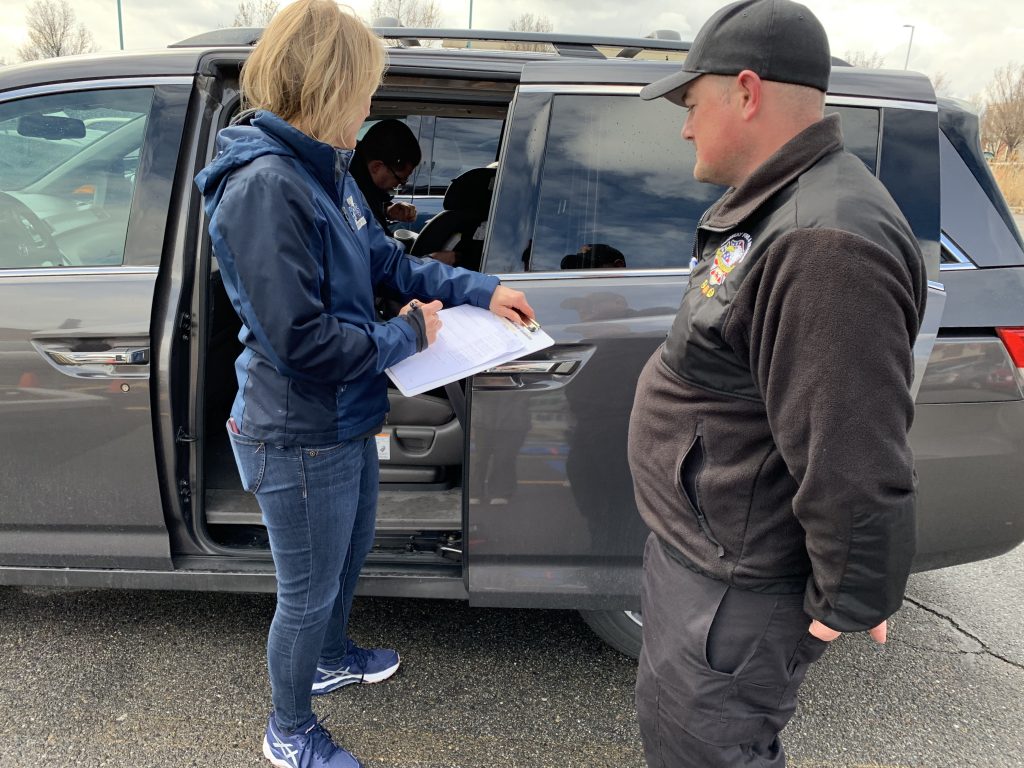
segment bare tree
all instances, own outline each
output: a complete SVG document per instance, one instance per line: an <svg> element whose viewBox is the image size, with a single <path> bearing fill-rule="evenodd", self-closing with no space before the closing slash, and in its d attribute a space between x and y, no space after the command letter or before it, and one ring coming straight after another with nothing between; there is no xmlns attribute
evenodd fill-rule
<svg viewBox="0 0 1024 768"><path fill-rule="evenodd" d="M441 25L441 12L435 0L374 0L371 7L371 16L373 20L384 17L390 17L397 18L402 26L413 28L435 28Z"/></svg>
<svg viewBox="0 0 1024 768"><path fill-rule="evenodd" d="M232 26L237 27L266 27L278 9L278 3L274 0L240 0Z"/></svg>
<svg viewBox="0 0 1024 768"><path fill-rule="evenodd" d="M1011 63L997 70L987 89L987 97L982 124L983 143L991 148L997 160L1001 150L1004 161L1012 158L1024 139L1024 66Z"/></svg>
<svg viewBox="0 0 1024 768"><path fill-rule="evenodd" d="M849 50L844 53L843 57L851 66L872 69L883 68L885 61L884 57L877 52L867 52L860 50Z"/></svg>
<svg viewBox="0 0 1024 768"><path fill-rule="evenodd" d="M84 24L78 22L74 11L67 0L36 0L28 9L26 16L26 23L29 41L26 45L19 47L18 54L22 61L28 61L91 52L96 50L92 35Z"/></svg>
<svg viewBox="0 0 1024 768"><path fill-rule="evenodd" d="M980 115L980 139L983 151L986 157L991 158L995 158L996 154L1000 147L1000 143L996 136L996 132L993 126L992 115L984 101L979 111Z"/></svg>
<svg viewBox="0 0 1024 768"><path fill-rule="evenodd" d="M528 32L545 33L553 31L553 25L548 17L531 13L523 13L513 19L508 30L515 32ZM528 51L554 51L553 47L549 44L541 43L519 43L511 42L506 45L509 50Z"/></svg>
<svg viewBox="0 0 1024 768"><path fill-rule="evenodd" d="M552 23L548 17L531 13L522 13L511 21L509 28L512 31L545 33L553 31L553 27Z"/></svg>
<svg viewBox="0 0 1024 768"><path fill-rule="evenodd" d="M950 95L950 85L949 78L946 72L941 71L930 77L935 93L940 96L946 96Z"/></svg>

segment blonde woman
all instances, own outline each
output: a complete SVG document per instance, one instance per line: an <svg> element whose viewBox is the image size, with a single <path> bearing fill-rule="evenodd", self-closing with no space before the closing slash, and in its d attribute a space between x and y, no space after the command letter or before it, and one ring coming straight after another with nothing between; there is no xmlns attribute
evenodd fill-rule
<svg viewBox="0 0 1024 768"><path fill-rule="evenodd" d="M374 537L378 476L374 439L387 411L385 368L421 350L437 337L441 305L472 303L515 321L534 315L522 293L499 286L496 278L409 257L381 230L349 172L352 149L386 65L383 45L359 19L330 0L298 0L276 14L242 71L241 85L246 106L256 110L217 137L218 156L195 180L204 196L212 243L230 299L241 320L244 350L235 363L239 387L227 426L242 484L259 501L277 572L277 607L266 646L274 706L263 744L264 754L275 766L349 768L360 763L332 740L311 710L311 698L348 684L381 682L398 670L399 654L391 649L360 649L346 634L355 582ZM374 312L374 288L380 284L412 300L395 319L379 323Z"/></svg>

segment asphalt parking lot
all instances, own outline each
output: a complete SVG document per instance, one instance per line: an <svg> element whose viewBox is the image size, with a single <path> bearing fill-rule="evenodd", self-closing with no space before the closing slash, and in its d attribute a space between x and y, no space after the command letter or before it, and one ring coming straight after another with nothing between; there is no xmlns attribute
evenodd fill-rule
<svg viewBox="0 0 1024 768"><path fill-rule="evenodd" d="M266 764L258 751L268 705L263 646L274 598L258 595L24 589L0 587L0 764L5 768L48 766L193 767L237 768ZM317 702L336 736L374 768L479 768L494 766L643 766L632 702L634 662L603 646L572 612L481 609L440 601L364 599L357 601L352 633L363 643L394 642L403 652L403 670L388 684L345 689ZM894 619L890 645L880 652L861 636L844 637L810 673L797 715L785 734L791 765L797 768L963 766L994 768L1024 765L1024 548L995 560L913 577L906 604Z"/></svg>

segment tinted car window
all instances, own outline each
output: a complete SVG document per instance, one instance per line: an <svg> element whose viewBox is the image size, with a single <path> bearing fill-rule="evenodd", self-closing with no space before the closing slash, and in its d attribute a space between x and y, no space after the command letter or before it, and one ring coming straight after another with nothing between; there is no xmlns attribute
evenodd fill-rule
<svg viewBox="0 0 1024 768"><path fill-rule="evenodd" d="M840 115L845 149L861 159L873 174L877 174L877 166L879 123L879 110L873 108L857 107L841 107L827 106L825 110L826 115L836 113Z"/></svg>
<svg viewBox="0 0 1024 768"><path fill-rule="evenodd" d="M498 119L436 117L429 128L429 135L421 136L421 144L426 144L425 166L419 170L426 173L427 179L420 178L412 180L418 193L425 184L427 194L443 194L452 179L471 169L485 166L495 161L502 124Z"/></svg>
<svg viewBox="0 0 1024 768"><path fill-rule="evenodd" d="M555 97L545 157L536 228L530 270L614 268L685 268L691 255L694 230L704 210L725 190L721 187L696 182L692 176L695 157L692 145L680 138L685 112L663 100L647 103L633 97L564 95ZM879 117L877 109L854 107L830 107L827 111L841 114L847 149L864 161L874 174L877 163Z"/></svg>
<svg viewBox="0 0 1024 768"><path fill-rule="evenodd" d="M535 271L588 268L685 268L690 260L694 230L705 209L721 194L724 188L696 182L693 177L695 157L692 145L679 137L685 112L663 99L645 103L632 96L557 95L554 100L544 160L536 225L528 269Z"/></svg>
<svg viewBox="0 0 1024 768"><path fill-rule="evenodd" d="M983 186L978 183L970 167L945 134L939 133L939 148L941 181L940 190L941 229L979 267L1007 266L1020 263L1024 256L1016 232L1007 225L998 207L993 205ZM959 263L957 259L943 250L942 261L946 263Z"/></svg>
<svg viewBox="0 0 1024 768"><path fill-rule="evenodd" d="M79 92L36 97L0 104L0 269L68 265L96 266L122 263L129 215L139 158L152 101L152 92L149 88Z"/></svg>

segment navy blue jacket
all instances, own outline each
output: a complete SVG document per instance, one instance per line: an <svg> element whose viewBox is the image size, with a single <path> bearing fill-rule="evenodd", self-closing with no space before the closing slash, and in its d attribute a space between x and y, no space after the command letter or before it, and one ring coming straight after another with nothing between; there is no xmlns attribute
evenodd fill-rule
<svg viewBox="0 0 1024 768"><path fill-rule="evenodd" d="M439 299L447 306L468 303L487 309L498 279L410 256L379 227L348 169L353 154L310 138L271 112L257 111L248 124L225 128L217 137L218 156L195 179L204 197L212 244L228 295L243 324L239 337L245 348L235 365L239 388L231 413L243 434L280 445L323 445L363 435L381 423L388 408L385 369L417 352L417 332L401 317L379 323L374 310L374 287L384 284L406 298Z"/></svg>

